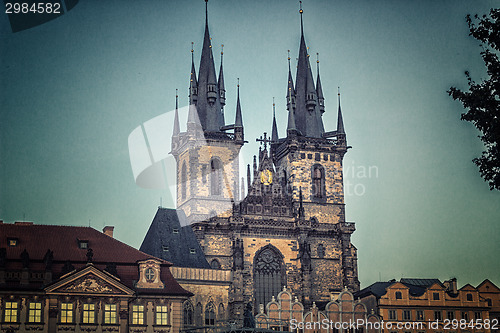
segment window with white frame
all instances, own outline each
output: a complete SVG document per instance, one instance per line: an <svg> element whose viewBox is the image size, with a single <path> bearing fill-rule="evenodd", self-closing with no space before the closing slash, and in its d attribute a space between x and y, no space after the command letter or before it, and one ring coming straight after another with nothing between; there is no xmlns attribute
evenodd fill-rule
<svg viewBox="0 0 500 333"><path fill-rule="evenodd" d="M73 323L73 317L74 319L73 313L74 307L72 303L61 303L60 319L60 323Z"/></svg>
<svg viewBox="0 0 500 333"><path fill-rule="evenodd" d="M143 325L144 323L144 306L142 305L133 305L132 308L132 324L137 325Z"/></svg>
<svg viewBox="0 0 500 333"><path fill-rule="evenodd" d="M82 323L85 324L94 324L95 322L95 304L91 303L84 303L83 306L82 319Z"/></svg>
<svg viewBox="0 0 500 333"><path fill-rule="evenodd" d="M41 321L42 315L41 317L42 311L42 303L40 302L30 302L28 308L28 322L31 323L40 323Z"/></svg>
<svg viewBox="0 0 500 333"><path fill-rule="evenodd" d="M115 304L104 304L104 324L117 324L117 305Z"/></svg>
<svg viewBox="0 0 500 333"><path fill-rule="evenodd" d="M156 306L156 325L168 325L168 309L167 305L160 305Z"/></svg>
<svg viewBox="0 0 500 333"><path fill-rule="evenodd" d="M9 323L19 322L18 321L18 310L19 312L18 303L16 302L5 302L4 318L4 322Z"/></svg>

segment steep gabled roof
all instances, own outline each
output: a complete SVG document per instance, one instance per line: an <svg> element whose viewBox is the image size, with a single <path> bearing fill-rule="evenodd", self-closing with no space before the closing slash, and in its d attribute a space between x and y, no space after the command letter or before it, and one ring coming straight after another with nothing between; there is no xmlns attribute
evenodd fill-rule
<svg viewBox="0 0 500 333"><path fill-rule="evenodd" d="M492 282L488 279L485 279L484 281L479 284L476 288L477 290L484 288L482 287L486 287L486 288L491 286L493 290L489 290L486 292L500 292L500 288L499 288Z"/></svg>
<svg viewBox="0 0 500 333"><path fill-rule="evenodd" d="M192 229L189 225L181 227L180 219L184 218L183 210L179 210L164 208L159 208L144 239L140 249L142 251L171 262L175 266L181 267L202 268L210 268L210 267Z"/></svg>

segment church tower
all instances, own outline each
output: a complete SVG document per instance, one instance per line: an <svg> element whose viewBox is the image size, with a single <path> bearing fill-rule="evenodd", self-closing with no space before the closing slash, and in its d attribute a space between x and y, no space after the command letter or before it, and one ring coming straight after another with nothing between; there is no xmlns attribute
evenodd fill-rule
<svg viewBox="0 0 500 333"><path fill-rule="evenodd" d="M319 71L319 60L316 82L314 82L308 51L304 36L303 11L301 7L300 11L300 38L298 64L294 82L289 61L288 66L288 84L286 97L288 113L288 121L285 135L280 139L273 106L273 120L270 139L265 132L259 140L262 145L247 172L248 190L244 199L234 203L231 214L215 216L192 225L197 238L211 267L232 271L232 283L229 295L229 309L232 317L240 318L249 303L253 305L254 311L258 312L285 288L307 307L314 305L323 306L346 288L353 292L359 290L356 249L351 242L351 235L355 229L354 223L346 222L345 217L342 162L348 149L340 105L338 109L338 125L335 131L325 131L322 118L326 111ZM238 119L235 123L235 133L239 123ZM241 115L238 105L237 118Z"/></svg>
<svg viewBox="0 0 500 333"><path fill-rule="evenodd" d="M288 113L288 120L285 138L279 138L273 114L271 153L277 175L283 185L283 190L290 196L299 221L311 221L300 227L299 240L310 253L309 262L305 262L300 253L302 268L307 265L307 269L302 269L302 289L306 295L309 292L317 297L304 295L303 301L318 299L318 295L323 295L341 288L347 288L354 292L360 288L357 276L357 250L351 242L351 234L355 231L354 223L346 222L343 181L343 160L348 148L340 104L340 92L338 97L337 130L325 132L322 118L326 110L319 69L319 54L317 61L317 77L314 83L309 54L304 35L303 13L302 6L299 11L300 15L300 39L297 69L294 83L290 66L290 57L288 57L288 81L286 95L286 102ZM335 283L327 287L323 279L329 279Z"/></svg>
<svg viewBox="0 0 500 333"><path fill-rule="evenodd" d="M223 215L231 209L233 203L239 200L239 178L238 157L240 150L244 143L244 134L238 85L238 91L234 124L225 125L224 109L226 102L224 77L223 72L223 51L221 51L221 58L219 74L217 79L208 22L208 0L205 0L205 29L200 64L197 76L194 61L194 48L191 49L191 68L189 90L189 111L186 132L180 132L180 127L176 100L176 105L171 154L176 158L177 172L177 208L182 210L187 218L187 224L205 220L212 216Z"/></svg>

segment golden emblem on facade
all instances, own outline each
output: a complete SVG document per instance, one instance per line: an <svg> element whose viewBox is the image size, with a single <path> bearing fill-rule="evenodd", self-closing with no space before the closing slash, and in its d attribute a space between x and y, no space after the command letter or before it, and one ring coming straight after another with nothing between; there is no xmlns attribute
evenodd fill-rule
<svg viewBox="0 0 500 333"><path fill-rule="evenodd" d="M273 179L272 178L272 173L271 171L266 169L261 172L260 177L261 183L265 184L263 185L268 185L272 184Z"/></svg>

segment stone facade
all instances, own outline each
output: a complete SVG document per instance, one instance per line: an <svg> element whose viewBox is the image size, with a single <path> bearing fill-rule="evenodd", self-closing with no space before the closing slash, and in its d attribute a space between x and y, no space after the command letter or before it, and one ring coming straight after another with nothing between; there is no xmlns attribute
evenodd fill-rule
<svg viewBox="0 0 500 333"><path fill-rule="evenodd" d="M231 271L227 270L201 269L197 268L173 267L171 269L172 274L176 280L184 289L188 290L194 294L190 299L185 301L183 305L183 317L182 326L184 330L198 326L212 325L218 325L223 326L227 324L228 315L227 308L229 301L229 292L232 281ZM213 310L212 314L208 313ZM213 323L209 321L213 319Z"/></svg>
<svg viewBox="0 0 500 333"><path fill-rule="evenodd" d="M215 69L207 20L198 76L192 60L190 83L190 107L186 131L181 132L177 114L172 139L172 151L177 163L177 208L183 211L197 238L208 262L212 268L232 271L232 278L228 293L227 307L231 318L241 318L248 303L256 310L262 304L266 304L285 287L306 307L316 305L323 308L337 294L346 289L354 292L359 290L356 249L351 242L351 235L355 229L354 223L346 222L344 198L342 160L348 148L339 104L337 131L325 132L322 119L325 108L318 67L317 79L314 85L303 33L301 37L295 86L289 69L287 105L289 115L286 136L279 139L275 119L273 119L272 137L259 139L263 145L254 160L252 173L248 165L245 194L239 179L238 153L244 143L242 113L238 91L235 123L227 126L224 121L225 90L221 55L219 77L215 78ZM202 287L185 287L194 293L209 293Z"/></svg>

